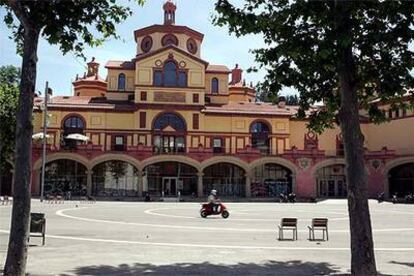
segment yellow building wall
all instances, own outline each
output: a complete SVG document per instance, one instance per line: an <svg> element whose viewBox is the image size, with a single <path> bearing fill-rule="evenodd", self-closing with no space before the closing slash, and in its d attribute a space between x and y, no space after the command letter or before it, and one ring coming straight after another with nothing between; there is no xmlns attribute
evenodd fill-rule
<svg viewBox="0 0 414 276"><path fill-rule="evenodd" d="M108 80L108 91L118 91L118 78L121 73L125 74L126 80L126 87L125 91L134 91L135 81L135 71L133 70L126 70L112 69L108 69L107 82Z"/></svg>
<svg viewBox="0 0 414 276"><path fill-rule="evenodd" d="M219 94L226 95L228 95L229 91L228 84L228 74L206 73L205 78L206 88L205 90L207 94L211 94L212 88L211 82L213 78L217 78L219 81Z"/></svg>
<svg viewBox="0 0 414 276"><path fill-rule="evenodd" d="M367 124L365 127L368 139L367 140L368 148L371 150L381 150L385 146L389 149L395 149L397 154L414 154L414 117L406 117L408 118L403 118L392 120L389 122L378 125L372 124Z"/></svg>
<svg viewBox="0 0 414 276"><path fill-rule="evenodd" d="M153 69L157 60L161 60L163 62L168 59L169 54L174 54L174 59L180 64L183 60L186 64L184 68L188 70L187 79L188 77L188 86L193 87L205 88L205 65L186 56L174 50L168 50L142 60L136 61L136 86L148 86L153 84Z"/></svg>

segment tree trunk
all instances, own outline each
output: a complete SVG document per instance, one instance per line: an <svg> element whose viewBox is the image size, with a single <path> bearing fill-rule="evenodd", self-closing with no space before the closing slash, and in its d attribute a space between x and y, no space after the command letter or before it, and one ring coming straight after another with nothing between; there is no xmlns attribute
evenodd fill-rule
<svg viewBox="0 0 414 276"><path fill-rule="evenodd" d="M15 171L13 195L13 204L9 242L6 263L4 269L4 275L16 276L25 275L25 271L27 258L27 242L29 231L30 209L30 204L31 196L30 192L31 172L31 156L32 134L33 130L32 119L33 102L36 80L37 49L39 36L39 30L25 26L24 36L23 55L18 111L16 118L17 122L16 129L16 144Z"/></svg>
<svg viewBox="0 0 414 276"><path fill-rule="evenodd" d="M339 120L344 143L347 168L348 198L348 208L350 221L351 241L351 273L354 275L377 275L372 234L370 215L367 196L367 179L364 161L364 137L361 131L359 119L359 109L356 79L356 67L352 51L352 25L349 1L337 1L336 6L337 10L336 19L338 38L338 49L339 61L338 65L339 81L339 86L341 98L341 107L339 113Z"/></svg>

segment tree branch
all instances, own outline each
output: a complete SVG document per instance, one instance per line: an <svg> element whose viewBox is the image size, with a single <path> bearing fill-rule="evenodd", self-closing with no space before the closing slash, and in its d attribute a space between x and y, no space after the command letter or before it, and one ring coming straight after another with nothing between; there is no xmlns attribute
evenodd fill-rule
<svg viewBox="0 0 414 276"><path fill-rule="evenodd" d="M29 15L22 4L22 1L20 0L6 0L6 4L11 8L18 19L25 29L35 27L36 24L31 20Z"/></svg>

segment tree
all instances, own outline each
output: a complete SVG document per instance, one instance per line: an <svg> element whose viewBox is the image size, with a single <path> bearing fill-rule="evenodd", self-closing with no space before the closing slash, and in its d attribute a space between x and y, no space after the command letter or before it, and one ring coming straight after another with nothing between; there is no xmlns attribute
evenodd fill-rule
<svg viewBox="0 0 414 276"><path fill-rule="evenodd" d="M58 45L64 54L71 51L79 56L83 56L82 51L85 46L97 46L102 44L105 39L112 37L117 38L115 24L120 23L132 14L130 9L116 4L114 0L74 1L51 0L47 1L37 0L26 1L22 0L0 0L0 6L4 6L7 12L4 19L6 24L12 29L14 38L18 46L18 51L22 56L22 60L18 110L17 114L15 168L19 173L14 176L14 201L12 213L12 218L7 257L4 269L5 275L24 275L27 257L27 243L30 208L31 149L33 99L36 82L37 64L37 48L40 35L50 43ZM144 0L134 0L142 5Z"/></svg>
<svg viewBox="0 0 414 276"><path fill-rule="evenodd" d="M320 134L325 128L333 127L335 122L339 124L343 137L347 167L348 199L351 239L351 272L355 275L377 275L374 253L371 224L367 196L367 179L364 167L364 137L361 131L359 119L360 108L367 110L372 122L379 123L385 120L384 115L372 101L375 97L386 102L401 103L400 99L414 83L413 77L410 73L413 67L414 56L408 45L413 40L414 6L411 1L357 1L335 0L325 1L279 0L246 0L243 7L236 7L227 0L217 0L214 22L220 26L229 25L229 30L237 35L254 34L262 35L267 47L254 50L256 61L267 70L267 75L262 85L277 93L283 86L295 88L300 94L300 117L305 118L305 110L315 103L323 102L325 107L310 115L309 127Z"/></svg>
<svg viewBox="0 0 414 276"><path fill-rule="evenodd" d="M0 175L3 175L7 163L11 163L14 150L15 140L16 116L18 96L19 89L18 85L20 73L20 69L13 66L1 66L0 69ZM0 176L0 191L1 189L1 178Z"/></svg>

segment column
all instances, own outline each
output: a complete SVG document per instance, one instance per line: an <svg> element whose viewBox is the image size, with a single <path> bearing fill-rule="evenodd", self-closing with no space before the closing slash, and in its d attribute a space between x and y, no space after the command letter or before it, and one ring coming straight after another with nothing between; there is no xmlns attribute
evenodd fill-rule
<svg viewBox="0 0 414 276"><path fill-rule="evenodd" d="M197 173L198 178L197 187L197 196L200 198L204 197L203 196L203 174L204 173L201 172Z"/></svg>
<svg viewBox="0 0 414 276"><path fill-rule="evenodd" d="M143 193L143 173L140 169L138 172L138 197L142 197Z"/></svg>
<svg viewBox="0 0 414 276"><path fill-rule="evenodd" d="M246 174L245 176L246 180L246 198L250 198L251 196L251 178L250 174Z"/></svg>
<svg viewBox="0 0 414 276"><path fill-rule="evenodd" d="M87 195L92 195L92 170L88 170L87 173Z"/></svg>

